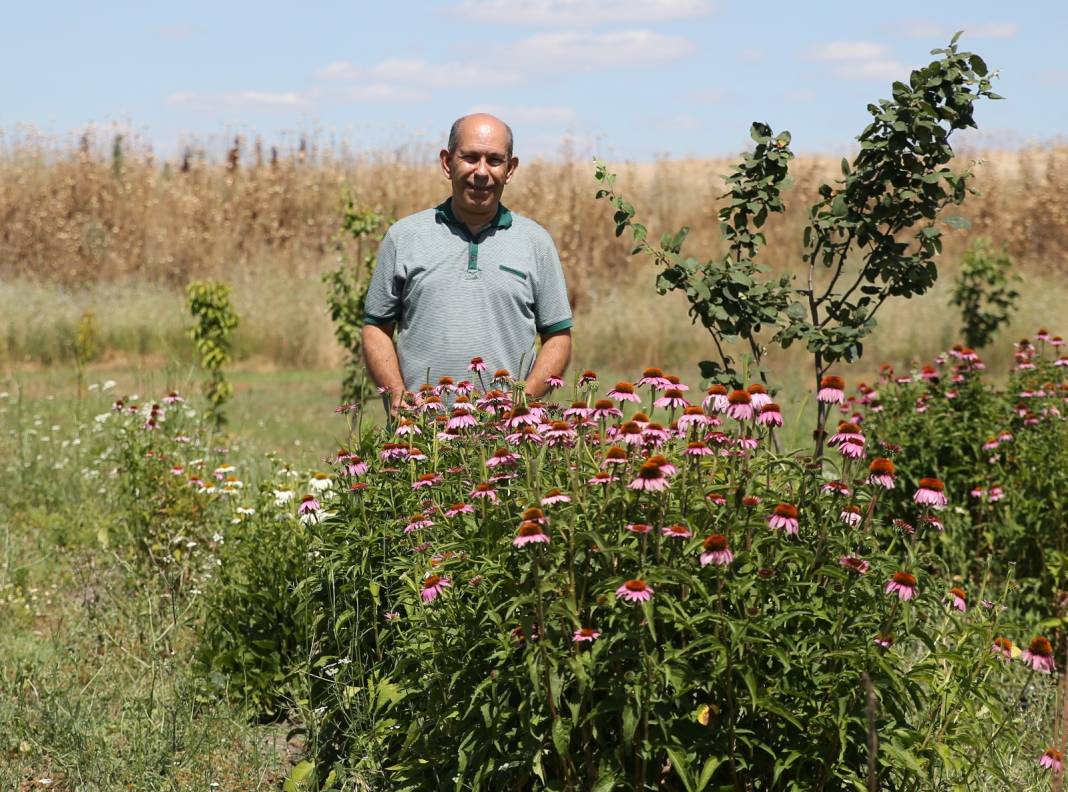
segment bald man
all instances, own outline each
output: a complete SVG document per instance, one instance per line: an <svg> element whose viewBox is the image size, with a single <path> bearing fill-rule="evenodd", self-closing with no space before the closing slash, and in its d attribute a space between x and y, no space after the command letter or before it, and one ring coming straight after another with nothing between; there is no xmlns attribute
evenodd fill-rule
<svg viewBox="0 0 1068 792"><path fill-rule="evenodd" d="M440 150L440 168L451 184L451 197L438 206L403 218L390 228L383 239L365 303L363 342L366 364L376 384L389 393L391 412L399 406L404 391L415 391L425 382L435 385L444 377L475 380L469 368L471 358L480 357L490 372L506 368L514 378L525 380L525 393L535 397L546 393L546 378L563 375L570 358L572 317L560 260L550 235L537 223L504 207L500 199L518 166L510 127L490 114L473 114L458 119L451 128L447 148ZM541 348L535 351L535 338L540 336Z"/></svg>

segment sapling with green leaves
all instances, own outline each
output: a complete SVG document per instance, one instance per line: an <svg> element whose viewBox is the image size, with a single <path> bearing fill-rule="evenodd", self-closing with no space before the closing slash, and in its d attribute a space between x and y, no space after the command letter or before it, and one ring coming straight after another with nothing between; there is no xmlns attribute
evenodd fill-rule
<svg viewBox="0 0 1068 792"><path fill-rule="evenodd" d="M728 347L739 340L747 347L749 362L758 368L769 343L785 347L802 342L812 356L814 381L818 390L835 363L857 361L863 353L863 341L874 329L877 310L890 298L923 295L937 280L936 258L943 246L937 220L942 209L965 201L972 171L953 169L950 137L955 131L976 126L973 114L976 100L1001 98L991 90L992 74L980 56L958 50L959 32L945 49L932 50L937 59L911 73L908 82L893 82L891 96L867 107L873 119L858 137L859 150L852 161L842 160L842 178L821 186L804 232L804 279L797 284L756 261L766 239L760 230L771 213L783 211L781 192L788 186L789 132L774 133L766 124L754 123L750 132L756 146L728 176L728 202L719 212L721 231L729 246L727 255L704 262L681 256L688 228L662 238L658 247L647 242L647 229L635 221L636 209L615 191L614 177L600 161L595 174L603 186L596 195L612 203L617 236L630 229L638 252L650 255L660 264L659 291L682 290L690 303L690 314L711 333L719 361L701 361L702 375L713 382L740 385L741 375ZM818 408L816 454L822 455L828 404L821 401ZM967 227L965 219L951 216L944 221L952 227Z"/></svg>
<svg viewBox="0 0 1068 792"><path fill-rule="evenodd" d="M200 356L200 365L208 375L201 387L209 403L208 414L216 429L222 428L226 421L224 406L233 396L233 387L225 378L223 369L231 360L231 333L240 321L230 302L230 287L226 284L215 280L190 283L187 288L188 308L196 323L188 330L188 337L193 341Z"/></svg>
<svg viewBox="0 0 1068 792"><path fill-rule="evenodd" d="M962 321L961 332L966 345L975 349L980 349L988 345L997 333L1008 321L1016 309L1020 293L1012 286L1020 281L1020 277L1012 273L1012 262L1005 248L995 249L991 242L984 238L978 238L965 253L950 299L950 304L960 310Z"/></svg>

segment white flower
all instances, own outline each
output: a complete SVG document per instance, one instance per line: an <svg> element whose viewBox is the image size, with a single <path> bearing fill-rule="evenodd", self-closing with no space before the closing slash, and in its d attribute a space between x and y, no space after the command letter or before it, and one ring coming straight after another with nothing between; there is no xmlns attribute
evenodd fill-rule
<svg viewBox="0 0 1068 792"><path fill-rule="evenodd" d="M276 506L283 506L294 500L295 494L293 490L286 488L273 490Z"/></svg>
<svg viewBox="0 0 1068 792"><path fill-rule="evenodd" d="M105 423L110 417L111 413L103 413L95 416L94 420L99 424Z"/></svg>
<svg viewBox="0 0 1068 792"><path fill-rule="evenodd" d="M107 391L111 390L115 388L117 384L114 380L108 379L102 384L101 388L103 391Z"/></svg>
<svg viewBox="0 0 1068 792"><path fill-rule="evenodd" d="M309 482L309 487L316 492L322 492L329 489L332 485L332 481L327 474L320 472L315 472Z"/></svg>
<svg viewBox="0 0 1068 792"><path fill-rule="evenodd" d="M95 391L99 389L100 385L97 383L92 383L88 385L87 390L90 391Z"/></svg>
<svg viewBox="0 0 1068 792"><path fill-rule="evenodd" d="M244 507L239 506L235 510L238 514L245 515L251 515L255 514L255 509L251 507Z"/></svg>

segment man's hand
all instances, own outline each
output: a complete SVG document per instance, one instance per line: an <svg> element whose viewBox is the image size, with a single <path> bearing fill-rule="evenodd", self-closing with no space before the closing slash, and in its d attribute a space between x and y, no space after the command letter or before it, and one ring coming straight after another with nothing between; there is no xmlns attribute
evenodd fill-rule
<svg viewBox="0 0 1068 792"><path fill-rule="evenodd" d="M543 335L541 347L532 370L526 381L525 393L534 398L541 398L548 390L545 380L551 376L562 377L570 361L572 342L570 328L555 333Z"/></svg>
<svg viewBox="0 0 1068 792"><path fill-rule="evenodd" d="M393 340L394 324L388 325L364 325L362 332L363 351L366 364L373 380L379 388L387 405L390 417L394 417L401 405L405 389Z"/></svg>

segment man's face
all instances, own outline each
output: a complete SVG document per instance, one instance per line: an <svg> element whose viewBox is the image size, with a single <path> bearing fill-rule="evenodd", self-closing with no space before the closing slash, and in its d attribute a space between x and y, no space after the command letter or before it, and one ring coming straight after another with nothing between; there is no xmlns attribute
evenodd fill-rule
<svg viewBox="0 0 1068 792"><path fill-rule="evenodd" d="M507 146L507 134L503 125L492 120L470 119L462 123L457 150L450 155L446 149L440 152L442 170L452 184L453 208L458 214L485 217L495 213L505 186L510 180L518 164L518 158L509 157Z"/></svg>

